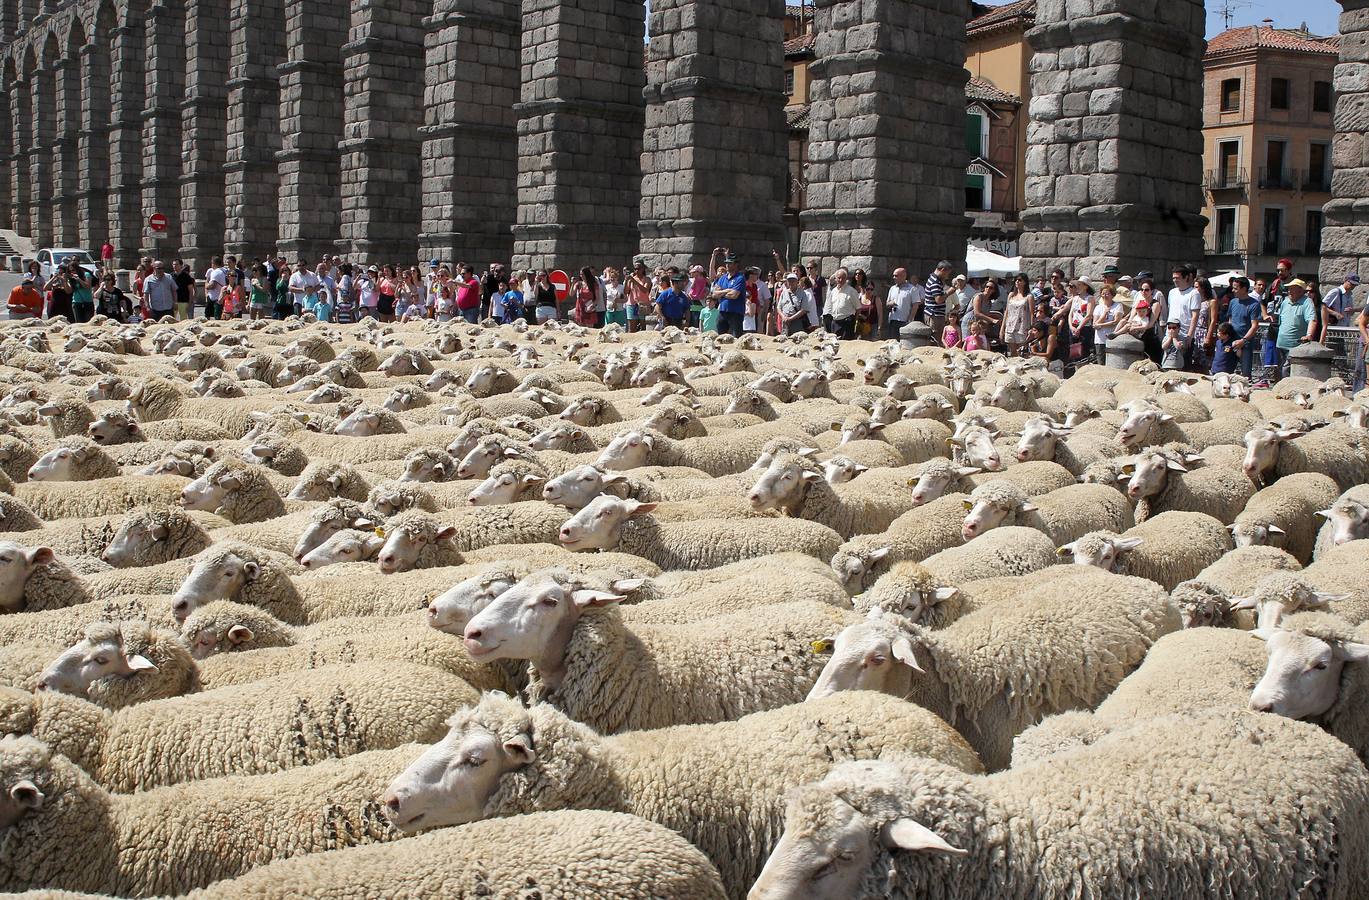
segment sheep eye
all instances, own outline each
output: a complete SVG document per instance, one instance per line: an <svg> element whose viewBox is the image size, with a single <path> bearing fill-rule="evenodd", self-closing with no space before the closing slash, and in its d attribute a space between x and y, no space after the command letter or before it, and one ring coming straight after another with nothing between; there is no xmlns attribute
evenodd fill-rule
<svg viewBox="0 0 1369 900"><path fill-rule="evenodd" d="M540 602L544 606L550 608L555 608L558 602L556 598L548 596L543 598Z"/></svg>
<svg viewBox="0 0 1369 900"><path fill-rule="evenodd" d="M1328 668L1328 664L1324 661L1320 661L1316 663L1311 667L1315 670L1325 670Z"/></svg>
<svg viewBox="0 0 1369 900"><path fill-rule="evenodd" d="M93 662L98 665L102 666L107 665L109 661L106 656L97 656L93 658Z"/></svg>

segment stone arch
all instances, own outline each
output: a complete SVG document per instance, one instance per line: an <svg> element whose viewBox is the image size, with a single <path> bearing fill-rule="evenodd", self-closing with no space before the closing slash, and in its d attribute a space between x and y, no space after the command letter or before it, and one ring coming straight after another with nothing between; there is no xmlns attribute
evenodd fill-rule
<svg viewBox="0 0 1369 900"><path fill-rule="evenodd" d="M12 184L14 175L15 159L14 134L12 130L11 96L15 88L15 75L12 59L5 58L0 66L0 229L13 229Z"/></svg>
<svg viewBox="0 0 1369 900"><path fill-rule="evenodd" d="M30 25L37 12L37 0L17 0L16 7L16 33L23 33Z"/></svg>
<svg viewBox="0 0 1369 900"><path fill-rule="evenodd" d="M29 199L30 235L37 247L51 246L53 239L53 199L54 193L52 160L55 147L56 129L55 67L62 52L53 29L44 26L32 35L32 67L29 79L30 99L29 113L32 123L29 164L31 191Z"/></svg>
<svg viewBox="0 0 1369 900"><path fill-rule="evenodd" d="M155 212L165 215L170 222L165 232L155 233L143 227L142 251L147 256L169 256L175 254L181 245L180 201L183 166L182 105L186 98L186 3L182 0L152 0L146 16L144 53L146 57L145 95L142 116L142 187L140 223L145 223Z"/></svg>
<svg viewBox="0 0 1369 900"><path fill-rule="evenodd" d="M18 11L19 5L18 0L0 0L0 40L7 41L13 40L18 28Z"/></svg>
<svg viewBox="0 0 1369 900"><path fill-rule="evenodd" d="M79 178L79 139L81 128L81 86L80 51L85 42L85 33L79 19L73 15L68 22L53 22L50 41L59 46L59 55L51 64L54 86L54 132L52 160L52 192L50 197L54 244L64 246L80 246L78 210Z"/></svg>
<svg viewBox="0 0 1369 900"><path fill-rule="evenodd" d="M234 90L238 76L230 71L230 65L250 47L270 37L274 22L258 22L250 35L235 28L242 0L189 0L185 4L185 92L181 107L181 141L183 172L179 188L180 255L196 270L206 269L213 256L223 252L225 227L225 147L234 136L228 125L228 94Z"/></svg>
<svg viewBox="0 0 1369 900"><path fill-rule="evenodd" d="M29 113L31 98L28 83L33 67L29 65L32 57L26 48L18 48L10 57L6 65L10 89L6 91L10 104L10 130L12 135L11 194L13 226L18 233L28 236L31 232L29 213L29 198L31 194L28 166L31 135L31 119Z"/></svg>

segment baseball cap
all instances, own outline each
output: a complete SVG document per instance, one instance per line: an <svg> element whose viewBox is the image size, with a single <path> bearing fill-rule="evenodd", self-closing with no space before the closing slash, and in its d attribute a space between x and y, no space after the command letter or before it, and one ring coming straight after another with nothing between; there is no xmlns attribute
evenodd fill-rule
<svg viewBox="0 0 1369 900"><path fill-rule="evenodd" d="M23 275L23 282L30 283L34 281L34 276L30 273Z"/></svg>
<svg viewBox="0 0 1369 900"><path fill-rule="evenodd" d="M688 280L686 275L682 274L673 274L671 278L672 283L683 283Z"/></svg>
<svg viewBox="0 0 1369 900"><path fill-rule="evenodd" d="M437 268L439 265L439 260L435 259L429 259L429 268Z"/></svg>
<svg viewBox="0 0 1369 900"><path fill-rule="evenodd" d="M1148 270L1142 270L1135 276L1134 281L1138 283L1144 280L1149 280L1154 281L1154 276L1152 272Z"/></svg>
<svg viewBox="0 0 1369 900"><path fill-rule="evenodd" d="M1360 277L1357 272L1352 272L1347 274L1344 281L1356 285L1360 285Z"/></svg>
<svg viewBox="0 0 1369 900"><path fill-rule="evenodd" d="M728 253L724 259L724 263L734 263L738 262L738 257L734 254Z"/></svg>
<svg viewBox="0 0 1369 900"><path fill-rule="evenodd" d="M372 265L367 269L368 273L378 273L379 269L376 265Z"/></svg>
<svg viewBox="0 0 1369 900"><path fill-rule="evenodd" d="M1306 289L1307 285L1304 280L1295 278L1287 283L1285 286L1289 288L1297 287Z"/></svg>
<svg viewBox="0 0 1369 900"><path fill-rule="evenodd" d="M785 281L791 280L798 281L798 277L795 273L791 272L786 275Z"/></svg>

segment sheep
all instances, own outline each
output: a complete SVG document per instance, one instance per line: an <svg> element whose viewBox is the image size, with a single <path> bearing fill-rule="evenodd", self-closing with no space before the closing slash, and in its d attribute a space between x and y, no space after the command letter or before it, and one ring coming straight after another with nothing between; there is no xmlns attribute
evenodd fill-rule
<svg viewBox="0 0 1369 900"><path fill-rule="evenodd" d="M59 438L71 436L84 436L89 426L94 420L94 413L85 401L75 395L52 400L39 407L38 414L46 420L54 437Z"/></svg>
<svg viewBox="0 0 1369 900"><path fill-rule="evenodd" d="M1344 492L1328 507L1315 513L1326 520L1317 535L1313 558L1319 559L1332 548L1351 541L1369 538L1369 487L1357 486Z"/></svg>
<svg viewBox="0 0 1369 900"><path fill-rule="evenodd" d="M934 761L912 758L840 763L821 781L789 793L784 833L750 893L751 900L850 900L1056 896L1179 898L1303 896L1315 885L1318 896L1343 899L1357 896L1366 877L1364 821L1369 781L1352 752L1310 725L1242 711L1150 720L1072 753L988 777L969 775Z"/></svg>
<svg viewBox="0 0 1369 900"><path fill-rule="evenodd" d="M436 566L459 565L464 559L462 552L498 544L545 543L556 540L567 514L564 509L539 501L533 501L449 512L440 517L421 510L408 510L388 519L385 526L386 542L378 556L380 570L386 574Z"/></svg>
<svg viewBox="0 0 1369 900"><path fill-rule="evenodd" d="M390 819L404 831L463 823L479 817L503 816L572 804L630 812L675 829L701 849L718 865L728 894L741 897L754 879L780 825L784 790L825 772L833 761L877 758L883 749L937 759L969 773L983 770L961 737L933 715L900 700L868 692L849 695L849 704L824 700L755 713L733 722L682 726L631 737L602 737L546 704L529 709L499 696L486 696L477 707L454 715L448 736L430 748L388 787L382 799ZM495 779L459 762L473 755L503 757L492 761ZM712 761L677 771L676 757L700 751ZM763 755L767 765L737 769L736 755ZM702 814L698 804L703 799L717 811Z"/></svg>
<svg viewBox="0 0 1369 900"><path fill-rule="evenodd" d="M25 503L11 496L0 495L0 528L5 532L26 532L44 528L44 523Z"/></svg>
<svg viewBox="0 0 1369 900"><path fill-rule="evenodd" d="M1260 426L1247 431L1242 442L1248 450L1243 469L1251 479L1269 481L1300 472L1310 472L1328 475L1336 481L1341 490L1347 490L1356 485L1369 482L1369 432L1335 427L1321 428L1305 434L1289 429Z"/></svg>
<svg viewBox="0 0 1369 900"><path fill-rule="evenodd" d="M197 692L200 688L199 673L190 652L175 632L153 628L145 622L92 622L84 628L82 639L64 650L41 670L36 688L83 696L106 709L117 710L139 703Z"/></svg>
<svg viewBox="0 0 1369 900"><path fill-rule="evenodd" d="M1324 609L1348 598L1344 595L1337 595L1317 590L1304 573L1274 572L1260 579L1249 596L1232 598L1229 605L1232 610L1254 610L1256 614L1256 631L1267 631L1279 625L1284 618L1299 612Z"/></svg>
<svg viewBox="0 0 1369 900"><path fill-rule="evenodd" d="M258 868L241 877L215 884L194 895L201 900L252 897L284 900L306 884L308 893L348 900L366 900L379 894L398 897L437 895L456 897L593 897L605 900L636 900L647 895L660 900L722 900L726 897L715 868L701 852L673 831L628 815L597 811L543 812L446 829L391 845L384 844L300 856Z"/></svg>
<svg viewBox="0 0 1369 900"><path fill-rule="evenodd" d="M349 562L362 562L375 559L384 543L383 530L379 529L368 531L345 529L334 534L321 544L298 559L300 566L307 570L316 571L327 566Z"/></svg>
<svg viewBox="0 0 1369 900"><path fill-rule="evenodd" d="M1225 525L1231 525L1254 495L1257 488L1243 471L1230 466L1211 464L1189 469L1191 465L1203 462L1201 457L1162 448L1153 448L1138 455L1122 466L1122 474L1129 476L1127 495L1137 503L1135 517L1137 522L1143 522L1148 518L1161 512L1173 510L1207 513Z"/></svg>
<svg viewBox="0 0 1369 900"><path fill-rule="evenodd" d="M1284 477L1253 495L1231 525L1231 531L1237 546L1268 544L1284 547L1304 566L1311 562L1317 535L1316 512L1332 507L1341 490L1329 476L1313 473L1295 473Z"/></svg>
<svg viewBox="0 0 1369 900"><path fill-rule="evenodd" d="M475 397L481 399L513 392L518 388L518 380L506 369L493 365L484 365L472 370L464 385Z"/></svg>
<svg viewBox="0 0 1369 900"><path fill-rule="evenodd" d="M1053 565L1058 561L1055 544L1044 533L1032 528L1006 526L992 529L963 545L947 548L925 559L922 565L934 576L953 585L975 580L1028 574ZM880 586L877 581L874 590Z"/></svg>
<svg viewBox="0 0 1369 900"><path fill-rule="evenodd" d="M124 475L84 482L48 482L16 485L16 497L44 520L119 514L137 506L169 506L177 503L188 480L177 476Z"/></svg>
<svg viewBox="0 0 1369 900"><path fill-rule="evenodd" d="M188 509L210 512L222 516L235 524L264 521L284 515L286 511L280 495L260 470L233 459L225 459L214 463L200 477L186 485L180 493L182 505Z"/></svg>
<svg viewBox="0 0 1369 900"><path fill-rule="evenodd" d="M442 723L453 707L474 702L479 696L464 680L427 667L386 661L383 678L374 665L329 666L184 696L141 703L111 713L80 698L48 690L34 694L0 687L0 712L10 733L29 734L70 758L108 790L123 793L225 775L265 774L369 750L387 749L409 741L434 741L442 735Z"/></svg>
<svg viewBox="0 0 1369 900"><path fill-rule="evenodd" d="M362 502L367 500L371 485L359 470L345 462L322 461L309 464L304 468L291 491L286 496L286 500L326 501L336 497Z"/></svg>
<svg viewBox="0 0 1369 900"><path fill-rule="evenodd" d="M1092 566L1108 571L1145 578L1170 591L1181 582L1196 578L1205 568L1221 559L1233 546L1230 534L1216 519L1203 513L1171 511L1154 516L1122 534L1104 530L1091 532L1059 547L1060 554L1077 565Z"/></svg>
<svg viewBox="0 0 1369 900"><path fill-rule="evenodd" d="M632 429L621 433L604 449L594 462L599 468L620 471L647 466L684 466L700 469L713 477L747 471L758 457L767 441L776 436L772 426L764 425L712 436L674 441L655 431L643 429Z"/></svg>
<svg viewBox="0 0 1369 900"><path fill-rule="evenodd" d="M1029 496L1036 496L1076 482L1067 469L1053 462L1029 462L1011 466L1002 471L984 475L977 468L958 465L944 458L924 462L917 471L915 478L907 481L912 490L913 506L921 505L936 499L948 492L969 492L981 481L999 479L1016 484ZM869 475L866 482L880 478L880 472Z"/></svg>
<svg viewBox="0 0 1369 900"><path fill-rule="evenodd" d="M962 528L964 515L963 504L968 495L956 493L946 495L904 514L894 521L883 534L859 536L843 543L831 558L831 567L849 593L856 594L866 589L895 563L906 560L920 561L936 553L964 542Z"/></svg>
<svg viewBox="0 0 1369 900"><path fill-rule="evenodd" d="M122 474L120 466L99 447L86 437L64 437L55 448L42 455L28 471L28 480L34 482L54 482L85 481L116 477Z"/></svg>
<svg viewBox="0 0 1369 900"><path fill-rule="evenodd" d="M563 547L574 552L616 549L648 560L667 569L694 569L709 568L767 553L796 551L820 558L828 558L836 552L842 540L836 532L821 524L800 520L773 521L768 519L718 520L699 519L680 523L660 523L646 515L656 508L657 504L600 495L562 524L558 536Z"/></svg>
<svg viewBox="0 0 1369 900"><path fill-rule="evenodd" d="M1249 547L1238 547L1228 552L1199 572L1193 579L1222 591L1231 596L1243 595L1252 590L1255 583L1268 574L1281 571L1296 572L1302 568L1297 560L1280 548L1256 545Z"/></svg>
<svg viewBox="0 0 1369 900"><path fill-rule="evenodd" d="M144 379L134 390L127 401L128 409L142 423L179 418L205 420L223 429L230 438L244 437L250 427L251 397L232 400L219 400L188 397L171 381L155 376ZM177 439L191 439L200 436L187 434Z"/></svg>
<svg viewBox="0 0 1369 900"><path fill-rule="evenodd" d="M1004 480L997 479L979 484L963 504L967 511L962 530L966 541L1002 524L1016 524L1035 528L1046 534L1058 547L1097 529L1124 531L1133 524L1132 511L1123 498L1115 491L1099 485L1074 484L1031 498L1017 486Z"/></svg>
<svg viewBox="0 0 1369 900"><path fill-rule="evenodd" d="M62 609L84 603L91 599L81 578L72 572L66 563L58 559L50 548L43 546L25 547L10 541L0 541L0 613L37 612Z"/></svg>
<svg viewBox="0 0 1369 900"><path fill-rule="evenodd" d="M552 703L574 719L604 733L726 720L799 701L817 676L822 661L812 644L825 634L849 622L855 615L823 603L804 602L757 608L711 620L707 625L628 625L617 608L622 596L583 588L577 576L556 570L532 575L498 596L468 622L464 633L467 650L479 662L526 658L535 669L527 692L532 699Z"/></svg>
<svg viewBox="0 0 1369 900"><path fill-rule="evenodd" d="M882 532L900 515L912 506L907 498L880 492L868 492L856 486L839 488L829 484L820 465L800 453L787 453L778 456L760 476L748 496L751 508L761 511L773 510L828 526L847 539L856 534Z"/></svg>
<svg viewBox="0 0 1369 900"><path fill-rule="evenodd" d="M1150 582L1079 567L1042 570L1016 579L1020 593L1016 602L995 604L970 612L939 631L929 631L900 616L878 610L831 638L832 655L808 698L814 699L845 690L875 689L907 697L943 717L965 736L991 771L1008 765L1014 736L1046 715L1074 708L1094 708L1141 661L1157 638L1180 627L1180 618L1163 591ZM885 661L876 667L865 664L872 653Z"/></svg>
<svg viewBox="0 0 1369 900"><path fill-rule="evenodd" d="M1135 450L1150 445L1177 441L1184 443L1199 451L1213 445L1240 443L1246 432L1260 421L1260 412L1245 407L1236 415L1227 415L1212 421L1192 421L1180 424L1175 416L1164 409L1160 403L1149 400L1136 400L1118 408L1128 416L1119 429L1116 440L1120 447ZM1208 415L1204 407L1201 414Z"/></svg>
<svg viewBox="0 0 1369 900"><path fill-rule="evenodd" d="M1369 622L1369 541L1357 540L1333 547L1311 565L1302 571L1303 576L1319 589L1335 594L1346 595L1334 606L1334 612L1352 625Z"/></svg>
<svg viewBox="0 0 1369 900"><path fill-rule="evenodd" d="M38 460L38 455L28 442L11 434L0 434L0 470L16 484L26 481L28 469Z"/></svg>
<svg viewBox="0 0 1369 900"><path fill-rule="evenodd" d="M997 472L1003 468L1001 456L993 441L994 433L987 428L977 425L971 425L961 428L946 442L952 453L951 460L960 465L973 467L985 471Z"/></svg>
<svg viewBox="0 0 1369 900"><path fill-rule="evenodd" d="M1171 601L1179 611L1184 629L1210 628L1233 628L1236 622L1230 607L1231 595L1215 586L1193 579L1179 584L1170 591Z"/></svg>
<svg viewBox="0 0 1369 900"><path fill-rule="evenodd" d="M1050 460L1059 464L1076 476L1082 475L1092 464L1121 455L1121 451L1113 444L1099 436L1083 434L1073 437L1071 428L1058 425L1044 417L1035 417L1025 422L1015 453L1017 460L1023 462Z"/></svg>
<svg viewBox="0 0 1369 900"><path fill-rule="evenodd" d="M300 475L309 463L308 455L287 438L279 435L269 434L248 441L241 452L240 459L248 465L262 465L283 475L296 476Z"/></svg>
<svg viewBox="0 0 1369 900"><path fill-rule="evenodd" d="M514 458L497 464L491 468L485 480L471 490L467 502L472 506L510 504L515 502L542 499L543 487L547 480L547 473L539 464L533 461Z"/></svg>

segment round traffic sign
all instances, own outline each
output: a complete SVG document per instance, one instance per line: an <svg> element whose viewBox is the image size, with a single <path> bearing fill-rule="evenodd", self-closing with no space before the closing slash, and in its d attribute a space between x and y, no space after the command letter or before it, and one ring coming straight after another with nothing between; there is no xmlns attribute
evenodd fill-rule
<svg viewBox="0 0 1369 900"><path fill-rule="evenodd" d="M564 301L569 298L571 281L570 277L565 271L557 269L549 273L548 280L553 287L558 301Z"/></svg>
<svg viewBox="0 0 1369 900"><path fill-rule="evenodd" d="M169 226L169 220L164 214L158 213L154 213L149 218L148 223L150 228L155 232L162 233L167 231Z"/></svg>

